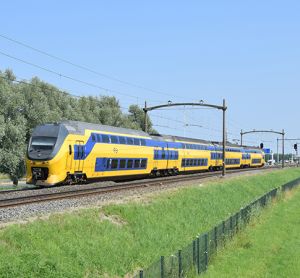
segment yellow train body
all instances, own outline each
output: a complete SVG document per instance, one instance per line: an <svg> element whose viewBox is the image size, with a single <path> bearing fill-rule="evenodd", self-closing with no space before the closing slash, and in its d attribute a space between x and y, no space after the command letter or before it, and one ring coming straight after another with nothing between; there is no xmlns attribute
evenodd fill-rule
<svg viewBox="0 0 300 278"><path fill-rule="evenodd" d="M170 136L152 136L141 131L77 122L68 121L57 124L48 124L39 126L34 130L29 143L26 162L27 168L27 183L32 183L43 186L93 180L127 179L140 176L176 174L180 172L188 172L221 169L222 165L222 157L221 146L207 141ZM226 147L226 153L225 158L226 168L259 167L264 165L264 156L261 150L254 148L243 148L231 145Z"/></svg>

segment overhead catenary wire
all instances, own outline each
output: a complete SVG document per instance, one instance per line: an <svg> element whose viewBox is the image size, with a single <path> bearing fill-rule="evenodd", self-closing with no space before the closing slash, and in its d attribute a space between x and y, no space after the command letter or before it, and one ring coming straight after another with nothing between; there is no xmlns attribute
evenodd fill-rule
<svg viewBox="0 0 300 278"><path fill-rule="evenodd" d="M178 96L171 94L159 91L136 84L126 81L120 79L109 75L107 74L101 73L86 66L79 65L79 64L68 60L57 56L40 49L39 49L28 44L12 38L7 36L3 34L0 34L0 37L9 41L27 48L56 60L70 65L72 66L80 69L94 74L117 82L123 84L133 87L137 88L154 93L160 95L164 95L170 97L174 97L182 99L186 99L186 97Z"/></svg>
<svg viewBox="0 0 300 278"><path fill-rule="evenodd" d="M129 97L136 99L138 97L129 94L123 93L119 91L111 89L106 88L99 85L78 79L77 78L66 75L53 70L36 64L17 57L11 55L4 52L0 50L0 54L7 57L20 62L34 67L39 69L50 73L55 75L59 77L63 77L63 78L71 80L75 82L106 91L110 92Z"/></svg>
<svg viewBox="0 0 300 278"><path fill-rule="evenodd" d="M1 76L0 74L0 78L9 81L21 84L26 84L26 85L40 89L42 91L48 90L49 91L53 92L54 90L55 89L45 87L41 85L35 84L30 83L25 81L26 80L16 80L18 79L12 80L4 76ZM92 97L90 96L83 96L75 95L70 93L66 90L61 88L55 87L55 88L61 92L62 92L74 98L78 98L77 99L81 98L85 98ZM131 107L126 107L118 105L120 109L126 109L128 112L128 109ZM98 95L100 96L91 96L93 97L106 97L106 95ZM21 78L19 77L15 77L19 79ZM54 85L49 84L52 86Z"/></svg>
<svg viewBox="0 0 300 278"><path fill-rule="evenodd" d="M47 90L53 92L55 88L49 88L41 85L29 83L24 80L18 80L16 79L12 80L7 77L3 76L0 75L0 78L8 81L15 82L21 84L25 84L39 89L43 91ZM190 125L182 121L178 120L167 117L157 115L153 115L151 116L182 124L183 125ZM58 88L56 87L58 90L72 97L77 98L85 98L90 96L80 96L72 94L68 92L64 89ZM177 128L159 124L153 124L153 126L176 130L182 130L179 128ZM126 107L119 105L119 108L127 111L128 113L129 107ZM258 142L256 141L244 140L245 142L255 144ZM211 128L201 126L197 126L197 127L206 129L210 129ZM259 141L266 142L271 142L269 141L261 140ZM194 133L188 130L187 130L188 133ZM20 79L20 77L16 76L16 78ZM216 132L220 132L219 130L215 130Z"/></svg>

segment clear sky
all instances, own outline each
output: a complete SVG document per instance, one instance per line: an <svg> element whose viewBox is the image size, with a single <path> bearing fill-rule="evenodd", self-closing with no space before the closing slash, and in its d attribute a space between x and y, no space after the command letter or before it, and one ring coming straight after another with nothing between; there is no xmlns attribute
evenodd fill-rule
<svg viewBox="0 0 300 278"><path fill-rule="evenodd" d="M117 96L123 108L133 103L143 104L146 99L150 105L172 101L197 101L201 99L208 103L221 104L224 97L228 104L228 139L238 139L240 129L285 129L288 137L300 137L299 123L300 81L300 28L300 1L119 1L10 1L1 2L0 34L9 37L114 78L124 81L123 83L63 63L11 42L0 37L0 52L13 56L66 75L95 84L108 90L83 85L19 62L0 54L1 71L10 67L19 78L27 79L36 76L76 95L98 95L105 94ZM155 111L150 114L156 129L162 133L208 139L221 140L221 113L217 111L185 108ZM263 139L265 145L274 148L277 136L263 135L245 136L246 143L258 145ZM290 152L292 143L288 143L288 149ZM124 82L133 84L138 86L129 85ZM184 128L184 123L190 125Z"/></svg>

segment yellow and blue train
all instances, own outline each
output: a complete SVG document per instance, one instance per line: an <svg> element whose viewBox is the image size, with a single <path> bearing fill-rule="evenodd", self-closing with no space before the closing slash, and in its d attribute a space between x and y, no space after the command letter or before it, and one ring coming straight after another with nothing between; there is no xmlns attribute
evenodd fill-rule
<svg viewBox="0 0 300 278"><path fill-rule="evenodd" d="M175 136L157 135L150 135L142 131L81 122L73 121L66 121L59 123L39 125L34 129L28 146L26 163L27 169L27 183L42 186L47 186L59 184L68 184L98 180L115 180L136 178L146 176L175 175L179 173L201 171L218 170L222 169L222 147L220 143ZM265 164L264 153L259 148L251 147L241 147L228 143L226 147L225 162L226 168L261 167Z"/></svg>

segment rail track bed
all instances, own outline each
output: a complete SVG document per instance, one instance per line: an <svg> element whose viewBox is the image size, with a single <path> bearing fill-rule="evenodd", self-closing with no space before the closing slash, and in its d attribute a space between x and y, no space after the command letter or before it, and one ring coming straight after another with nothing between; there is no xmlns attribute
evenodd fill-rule
<svg viewBox="0 0 300 278"><path fill-rule="evenodd" d="M188 181L199 180L212 177L219 177L221 172L201 172L203 173L191 174L187 174L175 176L171 176L162 178L155 178L143 180L137 180L128 182L116 183L111 183L108 185L98 185L102 183L87 185L82 185L73 190L73 188L57 187L51 188L47 193L43 192L43 189L39 190L28 190L30 189L1 191L0 198L0 209L8 208L37 203L59 200L66 199L79 198L87 196L96 195L132 189L136 189L148 187L152 187L165 185ZM254 172L264 170L273 170L281 167L269 167L267 168L259 168L243 169L227 170L228 175L244 172ZM21 191L26 191L26 194L22 196L14 196Z"/></svg>

